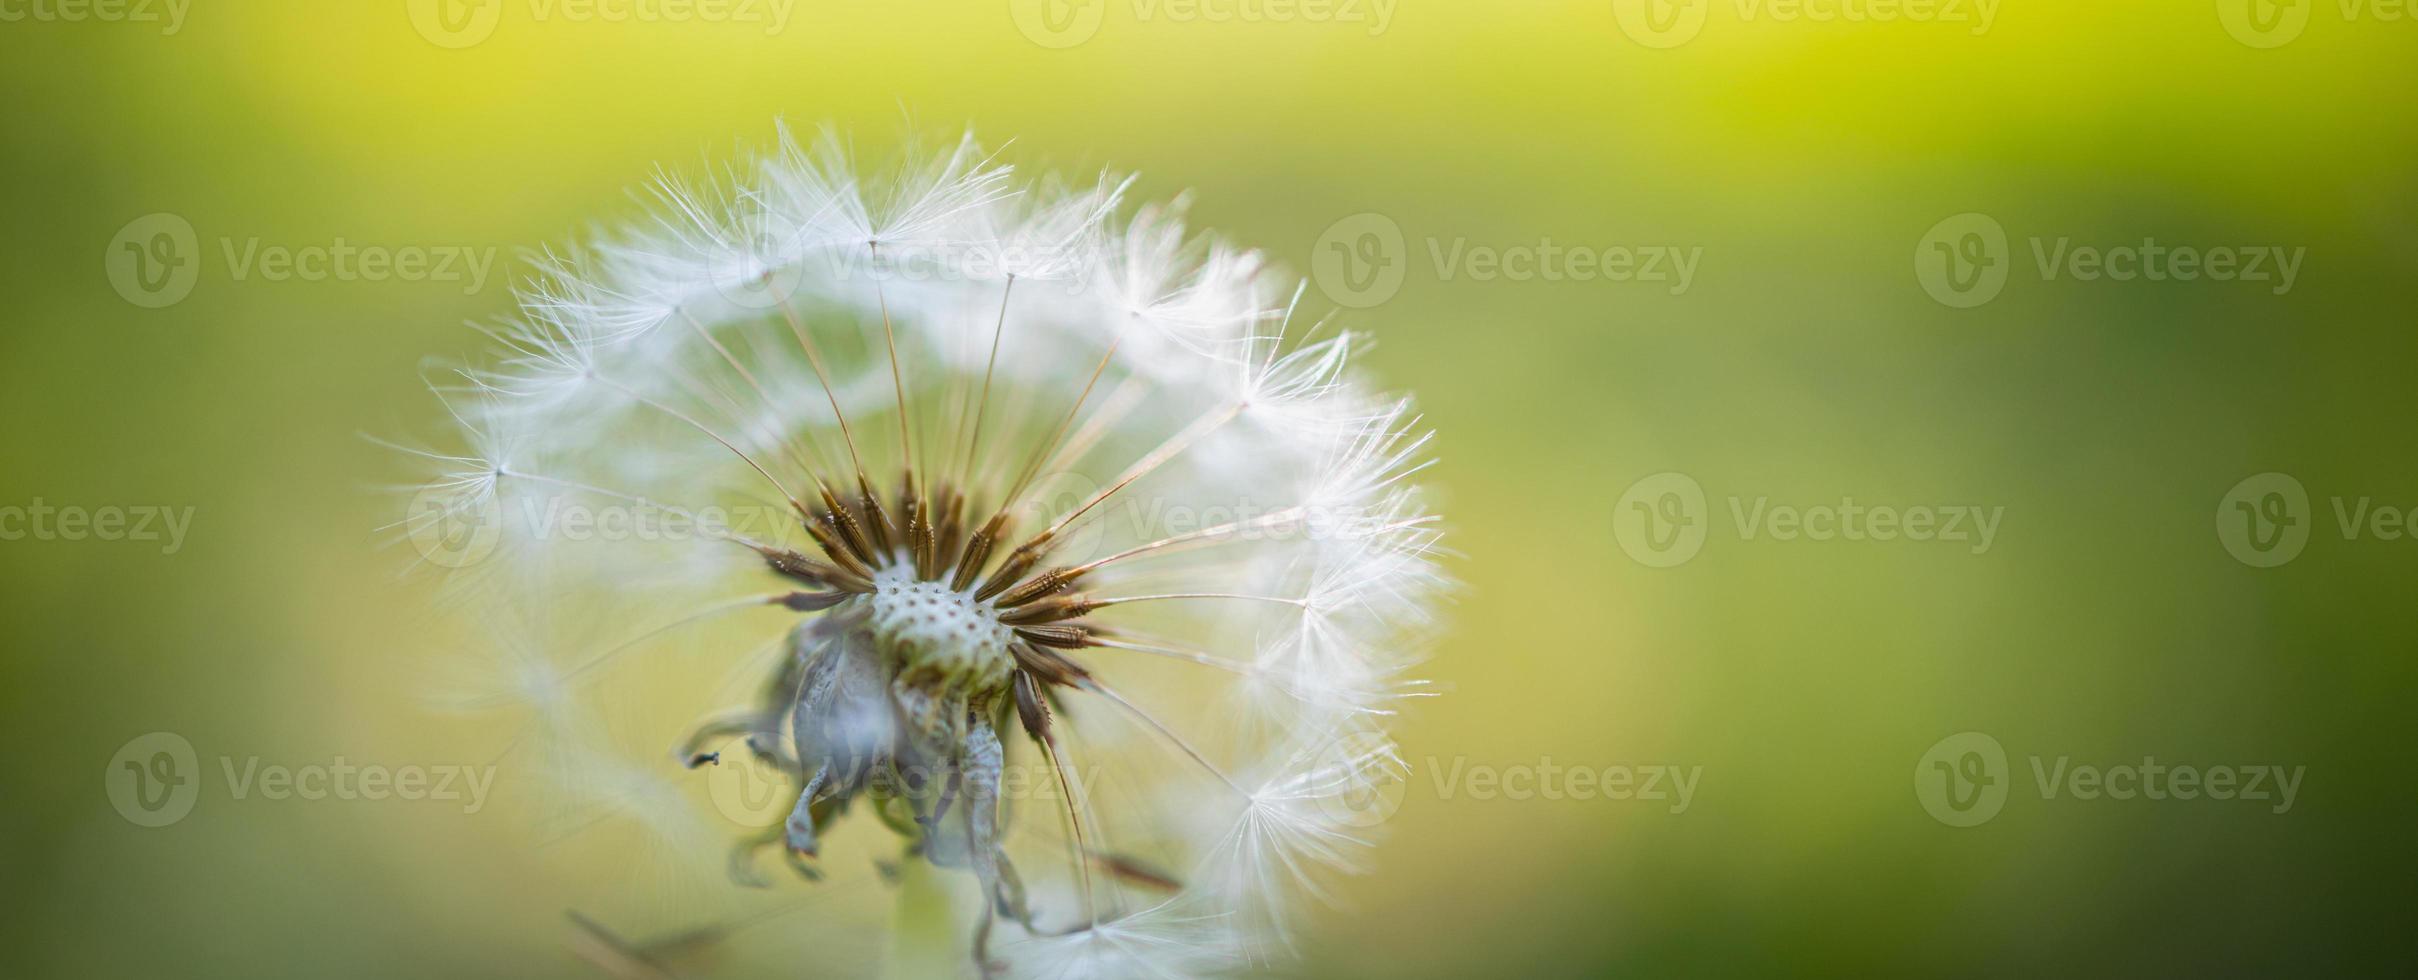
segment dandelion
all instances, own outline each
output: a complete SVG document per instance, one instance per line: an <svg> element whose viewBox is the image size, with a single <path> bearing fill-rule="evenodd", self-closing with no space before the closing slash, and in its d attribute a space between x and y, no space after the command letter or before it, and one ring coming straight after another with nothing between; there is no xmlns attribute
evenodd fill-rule
<svg viewBox="0 0 2418 980"><path fill-rule="evenodd" d="M414 453L436 471L417 491L425 515L497 514L515 561L476 577L484 601L549 606L592 588L624 608L662 608L664 629L725 616L787 617L768 657L696 647L677 655L761 669L737 704L694 705L710 721L664 740L690 768L748 759L790 780L787 811L734 842L733 877L754 884L759 851L815 878L836 828L866 826L896 839L895 868L936 869L980 896L954 942L984 971L1041 976L1203 976L1285 954L1306 896L1357 865L1369 843L1371 789L1401 774L1388 732L1448 581L1436 569L1439 529L1412 480L1426 464L1427 432L1404 400L1378 394L1351 363L1365 339L1299 318L1300 293L1256 254L1186 232L1181 203L1125 209L1131 178L1028 182L969 137L887 167L865 167L836 134L803 143L784 130L772 150L715 181L659 180L648 219L541 261L514 318L482 329L497 351L438 388L463 450ZM541 721L642 643L566 658L577 670L521 674L496 689L543 699ZM571 779L591 799L649 786L632 809L667 827L666 801L646 772L586 755ZM617 533L572 534L551 515L564 505L625 516Z"/></svg>

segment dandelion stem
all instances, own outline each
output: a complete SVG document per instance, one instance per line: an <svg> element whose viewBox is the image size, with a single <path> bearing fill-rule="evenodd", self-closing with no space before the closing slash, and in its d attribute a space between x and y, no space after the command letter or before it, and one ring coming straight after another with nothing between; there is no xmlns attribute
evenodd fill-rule
<svg viewBox="0 0 2418 980"><path fill-rule="evenodd" d="M1116 597L1089 600L1089 605L1095 608L1146 601L1202 599L1228 599L1267 602L1307 608L1306 600L1289 597L1217 592L1196 592L1192 593L1169 593Z"/></svg>
<svg viewBox="0 0 2418 980"><path fill-rule="evenodd" d="M692 315L684 309L678 313L698 336L713 348L717 353L746 383L768 410L778 411L779 403L774 400L755 376L728 350L726 346ZM793 462L803 467L806 460L788 435L783 434L778 438L783 451L788 454Z"/></svg>
<svg viewBox="0 0 2418 980"><path fill-rule="evenodd" d="M1216 668L1247 677L1259 676L1262 672L1252 665L1196 652L1108 639L1095 636L1088 639L1089 646L1134 652L1169 658Z"/></svg>
<svg viewBox="0 0 2418 980"><path fill-rule="evenodd" d="M1118 349L1119 341L1112 341L1093 371L1075 403L1069 407L1067 414L1050 438L1041 444L1040 451L1033 456L1029 464L1005 497L1000 509L1004 512L1012 508L1033 479L1056 452L1059 444L1073 424L1082 407L1088 400L1100 377Z"/></svg>
<svg viewBox="0 0 2418 980"><path fill-rule="evenodd" d="M911 470L915 464L910 433L910 413L895 339L895 335L878 264L878 242L868 242L868 249L874 265L872 272L878 302L883 320L883 331L897 400L902 451L901 464Z"/></svg>
<svg viewBox="0 0 2418 980"><path fill-rule="evenodd" d="M670 416L698 430L743 460L779 492L801 514L811 513L806 506L763 466L738 447L711 429L686 414L625 386L599 376L596 380L605 386L619 392L645 406Z"/></svg>
<svg viewBox="0 0 2418 980"><path fill-rule="evenodd" d="M1051 525L1041 536L1056 534L1077 518L1122 489L1173 459L1201 437L1237 417L1244 407L1238 403L1225 410L1207 415L1174 436L1130 467L1117 481Z"/></svg>
<svg viewBox="0 0 2418 980"><path fill-rule="evenodd" d="M977 399L971 435L968 441L962 471L971 474L987 410L987 402L1001 346L1005 320L1016 279L1011 274L1006 280L984 376Z"/></svg>
<svg viewBox="0 0 2418 980"><path fill-rule="evenodd" d="M1044 754L1049 758L1064 801L1071 830L1070 843L1079 890L1084 923L1088 925L1097 921L1097 916L1090 873L1090 862L1085 858L1088 851L1081 814L1082 804L1075 796L1074 781L1069 778L1066 763L1053 736L1045 735L1040 741Z"/></svg>
<svg viewBox="0 0 2418 980"><path fill-rule="evenodd" d="M1295 520L1306 514L1306 508L1292 507L1247 521L1238 521L1159 539L1096 560L1079 567L1080 571L1087 572L1154 551L1202 540L1207 540Z"/></svg>
<svg viewBox="0 0 2418 980"><path fill-rule="evenodd" d="M1167 739L1199 765L1246 799L1251 795L1221 769L1211 762L1185 739L1145 710L1094 679L1086 678L1078 682L1080 686L1106 697Z"/></svg>
<svg viewBox="0 0 2418 980"><path fill-rule="evenodd" d="M779 307L790 330L808 359L810 366L826 396L849 453L853 468L861 474L865 469L847 418L841 408L818 350L809 338L802 321L784 298Z"/></svg>

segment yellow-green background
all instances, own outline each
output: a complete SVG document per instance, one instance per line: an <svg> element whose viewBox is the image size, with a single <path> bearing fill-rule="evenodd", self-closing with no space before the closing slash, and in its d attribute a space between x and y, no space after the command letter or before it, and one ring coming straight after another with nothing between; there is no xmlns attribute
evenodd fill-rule
<svg viewBox="0 0 2418 980"><path fill-rule="evenodd" d="M183 552L132 542L0 541L2 968L8 976L572 976L556 889L503 808L465 818L442 804L231 801L213 784L189 819L158 830L121 821L103 793L103 765L133 735L177 731L213 760L473 762L478 743L416 706L413 666L445 630L372 529L399 516L393 458L357 437L427 426L419 360L472 346L459 321L505 311L514 254L631 210L624 188L768 139L773 119L837 123L877 149L914 124L1016 138L1029 158L1139 168L1148 195L1198 188L1197 218L1303 269L1330 222L1374 210L1405 229L1412 270L1398 296L1351 319L1378 332L1373 367L1424 400L1445 458L1435 473L1469 588L1427 673L1447 690L1402 720L1415 775L1374 873L1351 881L1304 951L1322 976L2406 972L2416 541L2342 540L2325 508L2336 494L2416 505L2418 22L2347 21L2327 2L2292 44L2258 51L2227 35L2212 2L2005 0L1992 26L1745 21L1724 1L1690 44L1654 51L1622 34L1610 3L1401 2L1390 25L1147 21L1120 0L1087 43L1054 51L1020 35L1005 2L801 2L778 36L753 26L539 22L516 0L484 44L448 51L416 34L401 2L198 2L174 37L142 24L0 22L0 502L195 506ZM1636 478L1682 470L1722 501L2003 504L2005 525L1985 555L1952 544L1742 541L1723 523L1694 561L1665 570L1634 563L1613 540L1612 502ZM2247 283L2041 282L2023 244L2029 237L2307 248L2290 294ZM501 251L497 280L473 296L452 283L230 281L217 241L469 245ZM1676 244L1706 250L1690 291L1638 283L1439 280L1426 241ZM2021 761L2305 765L2290 813L2251 803L2039 800ZM1653 802L1438 799L1429 763L1504 766L1700 764L1703 781L1686 813ZM1932 742L1965 729L1992 733L2017 760L2014 798L1983 827L1946 828L1917 805L1909 774ZM2248 568L2219 547L2212 515L2237 479L2289 471L2321 502L2307 552L2279 569ZM193 223L209 256L193 294L161 311L123 303L104 276L103 251L127 220L166 210ZM1910 262L1926 228L1962 211L1991 213L2018 242L2005 293L1971 311L1932 302Z"/></svg>

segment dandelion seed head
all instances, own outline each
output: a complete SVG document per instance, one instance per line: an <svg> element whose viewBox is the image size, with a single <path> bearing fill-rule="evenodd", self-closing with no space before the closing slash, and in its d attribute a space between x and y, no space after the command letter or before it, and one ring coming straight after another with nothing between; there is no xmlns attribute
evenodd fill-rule
<svg viewBox="0 0 2418 980"><path fill-rule="evenodd" d="M752 884L769 856L817 879L836 827L887 835L896 854L970 876L985 901L974 955L1032 976L1201 976L1281 955L1330 876L1359 869L1375 833L1360 802L1401 769L1387 732L1451 583L1438 568L1440 533L1414 482L1428 463L1429 435L1406 399L1377 392L1353 365L1366 339L1301 315L1302 293L1258 254L1188 230L1182 201L1127 207L1130 176L1030 180L969 136L872 163L831 130L804 141L784 128L768 152L702 180L665 176L641 200L647 215L539 260L514 318L482 329L495 350L446 395L462 450L414 453L431 470L417 522L510 506L496 533L571 574L538 575L517 561L480 576L480 594L499 604L554 605L575 588L628 610L663 605L651 642L571 657L504 657L487 700L540 705L543 718L575 718L565 704L612 679L599 665L635 655L691 657L706 673L761 672L741 703L695 705L708 721L662 739L677 750L634 761L603 750L549 753L550 774L577 798L692 844L701 831L676 780L736 755L787 780L782 806L732 816L731 873ZM744 623L770 632L728 644Z"/></svg>

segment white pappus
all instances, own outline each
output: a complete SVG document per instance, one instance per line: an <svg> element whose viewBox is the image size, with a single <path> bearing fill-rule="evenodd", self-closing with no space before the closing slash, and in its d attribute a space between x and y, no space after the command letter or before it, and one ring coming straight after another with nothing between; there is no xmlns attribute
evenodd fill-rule
<svg viewBox="0 0 2418 980"><path fill-rule="evenodd" d="M1451 583L1437 567L1439 528L1415 480L1428 463L1429 434L1406 400L1375 391L1351 362L1366 338L1296 321L1302 291L1256 253L1186 232L1183 202L1128 208L1129 177L1027 182L970 138L866 168L836 134L801 142L784 129L772 149L708 182L662 177L646 200L649 216L541 261L512 318L483 328L497 350L436 387L459 449L415 453L432 466L401 532L488 514L498 538L476 581L479 601L547 605L569 588L604 589L616 605L656 605L677 624L748 608L789 618L744 703L694 705L702 727L663 735L691 767L738 753L789 778L795 804L734 848L742 860L770 851L813 877L833 827L856 823L895 835L901 859L963 873L983 897L963 936L965 969L1049 977L1216 975L1287 953L1303 898L1363 858L1376 788L1401 776L1389 730ZM524 688L554 700L607 673L619 647L573 658L577 669ZM563 504L626 514L619 533L570 534L558 517ZM1044 775L1038 787L1003 785L1003 769L1024 761Z"/></svg>

